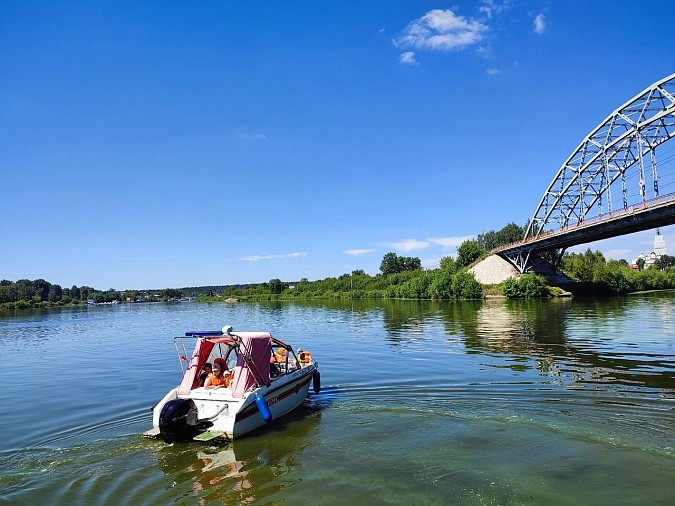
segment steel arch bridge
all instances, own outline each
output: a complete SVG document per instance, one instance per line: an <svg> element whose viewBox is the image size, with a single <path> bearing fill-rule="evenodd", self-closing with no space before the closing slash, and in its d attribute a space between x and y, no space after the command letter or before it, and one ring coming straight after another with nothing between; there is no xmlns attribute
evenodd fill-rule
<svg viewBox="0 0 675 506"><path fill-rule="evenodd" d="M675 136L675 73L650 86L614 111L584 139L562 165L546 190L527 227L523 241L500 247L492 251L512 262L521 272L527 271L530 254L546 251L561 250L573 245L675 223L675 193L662 195L660 191L656 149Z"/></svg>

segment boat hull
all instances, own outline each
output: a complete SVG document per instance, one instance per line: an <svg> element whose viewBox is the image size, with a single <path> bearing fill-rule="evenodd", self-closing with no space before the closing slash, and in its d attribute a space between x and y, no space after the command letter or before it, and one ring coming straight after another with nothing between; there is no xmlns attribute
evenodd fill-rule
<svg viewBox="0 0 675 506"><path fill-rule="evenodd" d="M308 393L317 364L313 363L273 380L270 385L257 388L248 392L241 398L235 398L230 388L212 389L197 388L184 395L179 395L176 389L172 389L153 409L153 429L145 433L146 436L157 437L161 436L159 429L160 415L165 405L175 399L185 399L193 402L197 410L197 418L201 421L208 421L212 423L207 431L217 437L231 440L242 436L269 423L264 420L256 401L256 394L262 396L271 414L271 422L285 415L302 404Z"/></svg>
<svg viewBox="0 0 675 506"><path fill-rule="evenodd" d="M306 397L312 380L313 370L308 367L290 375L289 381L279 384L273 382L271 386L257 390L263 397L272 415L272 421L285 415L300 406ZM237 438L268 423L264 419L255 401L255 394L251 394L244 405L236 415L230 438Z"/></svg>

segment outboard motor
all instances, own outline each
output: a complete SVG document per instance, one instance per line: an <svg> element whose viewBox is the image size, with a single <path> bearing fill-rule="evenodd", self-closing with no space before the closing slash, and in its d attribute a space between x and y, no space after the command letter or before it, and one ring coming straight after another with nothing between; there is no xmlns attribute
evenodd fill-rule
<svg viewBox="0 0 675 506"><path fill-rule="evenodd" d="M190 399L182 399L178 398L168 401L162 408L159 419L159 427L160 433L164 441L169 444L178 441L188 441L205 430L213 425L211 421L198 419L198 411L194 402Z"/></svg>

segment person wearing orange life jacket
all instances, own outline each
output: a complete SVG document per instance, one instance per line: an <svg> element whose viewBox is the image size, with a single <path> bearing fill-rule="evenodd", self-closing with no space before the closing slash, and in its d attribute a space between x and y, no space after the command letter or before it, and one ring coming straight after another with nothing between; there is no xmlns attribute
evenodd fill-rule
<svg viewBox="0 0 675 506"><path fill-rule="evenodd" d="M270 358L270 376L271 378L275 378L279 375L280 371L278 363L278 359L275 353L272 351Z"/></svg>
<svg viewBox="0 0 675 506"><path fill-rule="evenodd" d="M300 349L298 349L298 358L299 362L303 365L306 365L310 363L311 359L311 353L308 351Z"/></svg>
<svg viewBox="0 0 675 506"><path fill-rule="evenodd" d="M208 389L212 389L223 388L227 387L227 380L224 375L219 362L214 362L213 367L213 371L207 378L205 383L204 388Z"/></svg>
<svg viewBox="0 0 675 506"><path fill-rule="evenodd" d="M279 348L275 354L276 358L278 364L285 364L286 362L286 349L284 348Z"/></svg>

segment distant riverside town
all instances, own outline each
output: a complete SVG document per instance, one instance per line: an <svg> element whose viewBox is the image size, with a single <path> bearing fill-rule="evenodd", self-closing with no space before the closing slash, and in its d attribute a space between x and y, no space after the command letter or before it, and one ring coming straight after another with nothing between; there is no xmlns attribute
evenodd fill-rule
<svg viewBox="0 0 675 506"><path fill-rule="evenodd" d="M642 263L643 268L648 268L654 265L662 258L666 255L666 247L665 238L660 234L660 230L657 231L654 241L653 251L648 254L641 253L632 263L630 267L635 270L639 270Z"/></svg>

